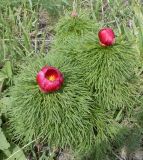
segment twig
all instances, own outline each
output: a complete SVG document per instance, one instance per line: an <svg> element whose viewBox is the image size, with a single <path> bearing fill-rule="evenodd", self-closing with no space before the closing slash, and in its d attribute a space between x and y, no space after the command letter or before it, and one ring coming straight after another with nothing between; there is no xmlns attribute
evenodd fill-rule
<svg viewBox="0 0 143 160"><path fill-rule="evenodd" d="M119 159L117 160L127 160L119 156L113 151L112 152L116 157L117 158Z"/></svg>
<svg viewBox="0 0 143 160"><path fill-rule="evenodd" d="M37 140L38 139L36 139L32 141L27 144L14 153L8 158L6 159L8 160L18 153L19 152L31 144ZM38 140L40 138L39 136Z"/></svg>
<svg viewBox="0 0 143 160"><path fill-rule="evenodd" d="M50 42L52 40L47 40L42 38L39 38L35 39L31 39L31 41L43 41L44 40L46 42ZM10 40L15 41L15 39L14 39L2 39L5 41L12 41ZM24 39L18 38L20 39L16 39L19 41L26 41Z"/></svg>
<svg viewBox="0 0 143 160"><path fill-rule="evenodd" d="M76 0L74 0L73 3L73 11L76 11L77 7L77 3Z"/></svg>
<svg viewBox="0 0 143 160"><path fill-rule="evenodd" d="M90 0L90 5L92 13L94 19L96 20L96 16L95 16L93 4L93 0Z"/></svg>

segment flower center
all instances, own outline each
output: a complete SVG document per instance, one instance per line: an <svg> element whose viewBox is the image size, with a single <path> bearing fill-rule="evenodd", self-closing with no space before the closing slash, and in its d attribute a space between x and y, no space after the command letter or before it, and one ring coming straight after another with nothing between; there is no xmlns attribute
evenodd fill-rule
<svg viewBox="0 0 143 160"><path fill-rule="evenodd" d="M56 79L55 75L49 75L48 77L47 75L47 79L51 81L55 81Z"/></svg>

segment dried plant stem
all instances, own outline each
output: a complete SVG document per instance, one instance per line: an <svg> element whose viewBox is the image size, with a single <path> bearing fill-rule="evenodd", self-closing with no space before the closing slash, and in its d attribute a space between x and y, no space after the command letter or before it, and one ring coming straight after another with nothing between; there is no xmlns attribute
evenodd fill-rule
<svg viewBox="0 0 143 160"><path fill-rule="evenodd" d="M18 153L19 152L31 144L37 140L37 137L36 139L28 143L21 148L17 151L15 152L9 157L6 159L8 160ZM38 140L40 138L39 136Z"/></svg>

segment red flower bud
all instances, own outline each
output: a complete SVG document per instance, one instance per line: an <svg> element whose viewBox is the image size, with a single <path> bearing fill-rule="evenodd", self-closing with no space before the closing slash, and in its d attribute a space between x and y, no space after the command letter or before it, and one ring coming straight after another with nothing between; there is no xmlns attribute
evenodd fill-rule
<svg viewBox="0 0 143 160"><path fill-rule="evenodd" d="M71 16L72 17L77 17L78 15L76 11L72 11Z"/></svg>
<svg viewBox="0 0 143 160"><path fill-rule="evenodd" d="M44 93L52 92L60 89L64 81L64 79L63 75L57 68L50 66L46 66L44 67L43 67L39 73L37 75L36 80L39 86L40 90Z"/></svg>
<svg viewBox="0 0 143 160"><path fill-rule="evenodd" d="M112 29L110 28L104 28L100 30L98 34L99 40L100 40L100 44L103 46L110 46L114 44L115 42L115 35Z"/></svg>

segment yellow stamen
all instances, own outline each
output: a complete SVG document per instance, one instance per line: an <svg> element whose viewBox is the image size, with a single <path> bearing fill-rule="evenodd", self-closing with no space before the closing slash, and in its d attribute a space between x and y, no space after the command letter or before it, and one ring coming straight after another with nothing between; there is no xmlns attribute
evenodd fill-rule
<svg viewBox="0 0 143 160"><path fill-rule="evenodd" d="M54 75L51 75L46 78L51 81L55 81L56 79Z"/></svg>

